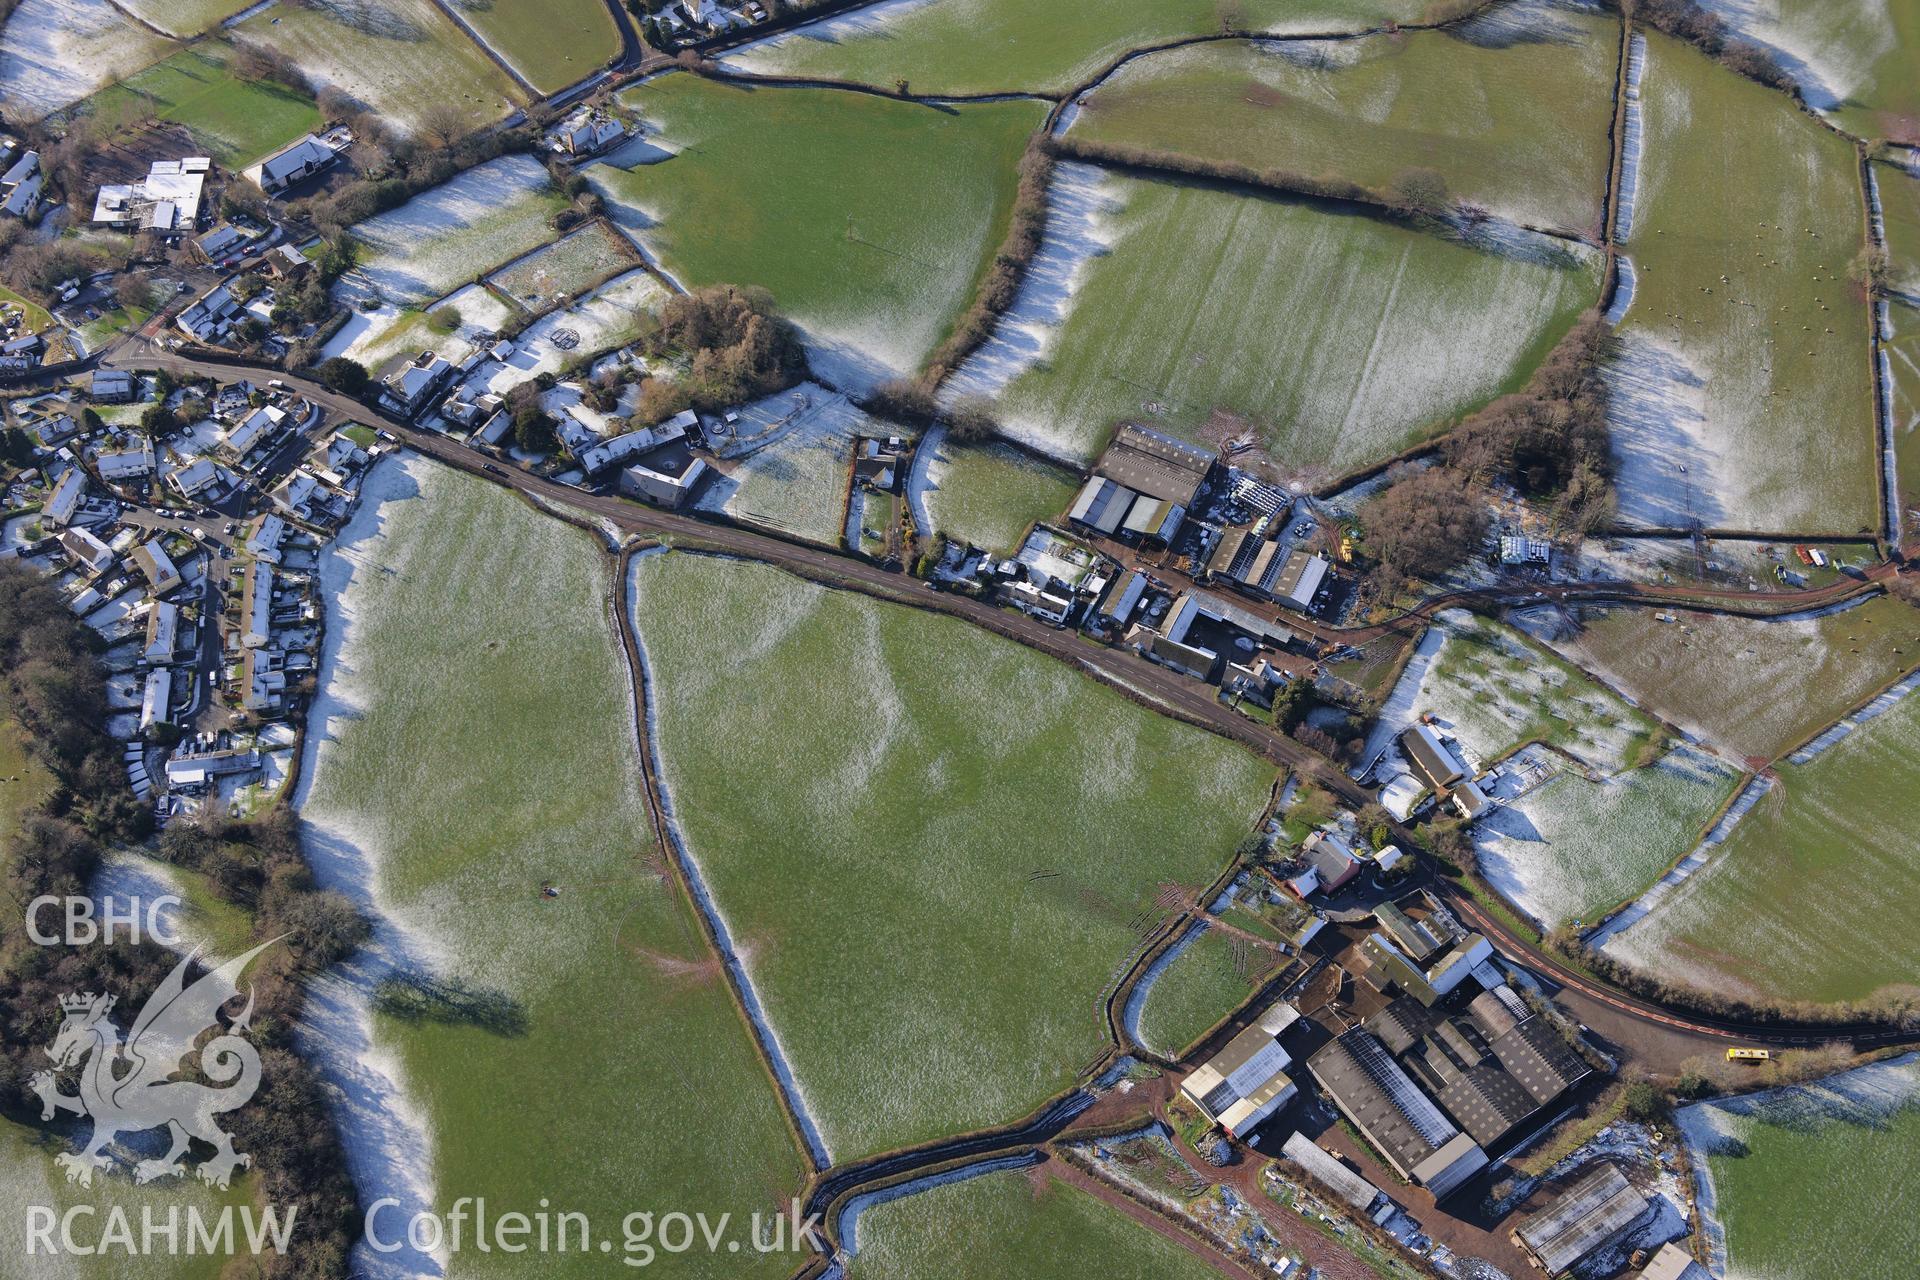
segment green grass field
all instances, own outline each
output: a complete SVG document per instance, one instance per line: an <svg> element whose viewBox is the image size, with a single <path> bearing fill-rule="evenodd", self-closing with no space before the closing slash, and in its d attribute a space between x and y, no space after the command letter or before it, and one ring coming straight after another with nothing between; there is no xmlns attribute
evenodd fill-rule
<svg viewBox="0 0 1920 1280"><path fill-rule="evenodd" d="M972 300L977 283L1006 232L1020 154L1044 111L1032 101L938 108L831 90L742 88L678 73L624 93L621 101L644 117L674 158L625 170L599 164L586 172L621 224L639 233L670 273L690 287L720 282L763 285L805 330L819 371L841 387L915 372Z"/></svg>
<svg viewBox="0 0 1920 1280"><path fill-rule="evenodd" d="M1676 623L1656 623L1645 610L1615 610L1589 620L1580 634L1561 648L1630 693L1642 706L1706 738L1734 756L1769 761L1800 744L1920 662L1920 610L1883 595L1840 613L1809 620L1771 621L1679 612Z"/></svg>
<svg viewBox="0 0 1920 1280"><path fill-rule="evenodd" d="M11 847L20 820L53 786L53 778L39 761L27 752L20 725L12 717L3 696L0 696L0 780L0 817L0 833L6 837L0 841L0 857Z"/></svg>
<svg viewBox="0 0 1920 1280"><path fill-rule="evenodd" d="M995 551L1012 552L1027 529L1036 521L1058 519L1071 504L1081 482L1076 475L1006 445L961 445L942 435L934 446L935 453L926 463L928 483L925 498L926 512L940 535Z"/></svg>
<svg viewBox="0 0 1920 1280"><path fill-rule="evenodd" d="M464 132L493 123L524 102L520 89L430 0L314 0L306 4L278 5L247 18L235 30L284 52L317 84L336 86L405 129L414 131L443 113Z"/></svg>
<svg viewBox="0 0 1920 1280"><path fill-rule="evenodd" d="M1186 46L1134 60L1092 92L1073 124L1068 138L1193 155L1217 162L1345 180L1384 190L1406 169L1427 168L1444 175L1451 195L1516 221L1579 233L1596 232L1608 173L1612 99L1619 48L1618 19L1598 14L1540 10L1536 38L1495 45L1436 31L1377 37L1331 47L1309 43L1230 42Z"/></svg>
<svg viewBox="0 0 1920 1280"><path fill-rule="evenodd" d="M593 540L493 487L415 460L376 472L360 513L322 567L330 587L352 571L342 603L345 630L317 716L325 735L304 809L312 855L324 862L354 849L376 869L376 904L431 961L431 977L497 994L526 1020L518 1035L480 1020L376 1018L374 1043L393 1058L429 1125L440 1211L462 1194L533 1213L542 1199L588 1213L602 1232L637 1206L679 1204L744 1215L772 1208L797 1190L805 1166L691 909L667 877L641 798L626 672L605 606L610 574ZM673 1275L785 1275L796 1260L772 1255L746 1261L702 1252L659 1259ZM543 1256L540 1274L605 1274L603 1257ZM468 1251L461 1268L481 1275L524 1273ZM564 1089L528 1088L528 1081L565 1079Z"/></svg>
<svg viewBox="0 0 1920 1280"><path fill-rule="evenodd" d="M19 309L24 319L26 331L38 333L46 329L53 324L53 318L44 306L0 284L0 304L6 304Z"/></svg>
<svg viewBox="0 0 1920 1280"><path fill-rule="evenodd" d="M1881 202L1885 234L1895 288L1909 296L1920 298L1920 177L1902 167L1881 163L1873 166Z"/></svg>
<svg viewBox="0 0 1920 1280"><path fill-rule="evenodd" d="M602 69L620 50L618 34L604 0L454 0L456 8L490 46L543 94L551 94L572 85Z"/></svg>
<svg viewBox="0 0 1920 1280"><path fill-rule="evenodd" d="M1212 928L1198 938L1158 974L1141 1008L1139 1034L1146 1047L1174 1059L1217 1022L1248 999L1271 964L1280 958L1278 952L1257 948Z"/></svg>
<svg viewBox="0 0 1920 1280"><path fill-rule="evenodd" d="M232 46L212 39L193 46L89 98L86 109L103 116L136 121L150 117L185 126L220 165L240 169L320 126L323 121L312 97L276 83L241 81L227 71Z"/></svg>
<svg viewBox="0 0 1920 1280"><path fill-rule="evenodd" d="M1097 455L1118 420L1136 419L1185 436L1221 440L1251 433L1264 441L1278 466L1294 476L1327 477L1391 455L1443 428L1449 420L1518 385L1598 294L1598 273L1592 262L1548 263L1476 248L1376 219L1296 199L1230 192L1203 185L1108 177L1097 189L1107 206L1090 231L1106 248L1088 259L1037 359L1001 367L986 353L949 384L960 390L997 391L998 414L1005 429L1063 456ZM1022 299L1007 325L1029 325Z"/></svg>
<svg viewBox="0 0 1920 1280"><path fill-rule="evenodd" d="M1920 1176L1920 1063L1912 1054L1807 1084L1685 1108L1679 1118L1695 1160L1703 1160L1710 1176L1716 1215L1725 1233L1727 1276L1764 1276L1771 1280L1828 1280L1829 1276L1892 1277L1910 1274L1920 1247L1920 1213L1915 1213L1914 1188Z"/></svg>
<svg viewBox="0 0 1920 1280"><path fill-rule="evenodd" d="M1224 867L1265 801L1272 770L1230 744L1149 713L1059 663L960 622L816 586L763 566L672 554L635 562L635 612L654 675L659 747L677 813L834 1157L841 1159L1015 1118L1071 1084L1106 1044L1098 996L1160 913L1161 892L1191 895Z"/></svg>
<svg viewBox="0 0 1920 1280"><path fill-rule="evenodd" d="M920 1280L937 1275L945 1280L1080 1280L1094 1263L1105 1280L1210 1280L1220 1274L1200 1257L1140 1225L1084 1191L1035 1171L1003 1170L911 1194L861 1213L856 1227L859 1246L847 1268L848 1280Z"/></svg>
<svg viewBox="0 0 1920 1280"><path fill-rule="evenodd" d="M1098 73L1127 50L1183 37L1221 32L1223 12L1237 13L1236 28L1260 32L1336 32L1364 30L1390 20L1411 21L1427 6L1425 0L1243 0L1227 10L1212 0L1053 0L1042 16L1019 0L942 0L932 3L897 2L814 26L732 55L727 65L760 72L843 79L891 87L902 78L917 93L1065 92Z"/></svg>
<svg viewBox="0 0 1920 1280"><path fill-rule="evenodd" d="M1917 899L1912 833L1920 824L1920 696L1910 696L1804 765L1780 764L1779 783L1734 830L1714 862L1685 882L1645 919L1614 939L1609 951L1661 974L1686 976L1699 984L1788 1000L1834 1001L1866 998L1883 989L1920 990L1920 944L1909 921Z"/></svg>
<svg viewBox="0 0 1920 1280"><path fill-rule="evenodd" d="M1895 337L1885 343L1893 384L1890 404L1896 453L1897 481L1900 487L1904 528L1909 539L1920 532L1920 517L1913 513L1920 508L1920 310L1897 305L1889 309Z"/></svg>
<svg viewBox="0 0 1920 1280"><path fill-rule="evenodd" d="M1614 431L1623 520L1667 527L1707 526L1769 531L1848 533L1877 526L1875 436L1867 362L1868 316L1847 269L1864 246L1864 213L1855 150L1780 94L1723 69L1689 47L1651 34L1643 86L1645 143L1630 249L1638 270L1638 289L1623 327L1624 355L1617 366Z"/></svg>

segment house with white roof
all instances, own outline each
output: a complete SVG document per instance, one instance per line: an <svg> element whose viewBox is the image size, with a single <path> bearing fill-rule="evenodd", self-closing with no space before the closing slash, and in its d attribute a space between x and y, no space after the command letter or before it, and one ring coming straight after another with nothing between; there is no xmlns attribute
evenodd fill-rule
<svg viewBox="0 0 1920 1280"><path fill-rule="evenodd" d="M243 174L269 196L278 198L293 187L336 163L345 149L344 145L337 148L329 143L340 131L335 131L326 138L310 133L243 170ZM351 139L349 134L343 141L350 143Z"/></svg>

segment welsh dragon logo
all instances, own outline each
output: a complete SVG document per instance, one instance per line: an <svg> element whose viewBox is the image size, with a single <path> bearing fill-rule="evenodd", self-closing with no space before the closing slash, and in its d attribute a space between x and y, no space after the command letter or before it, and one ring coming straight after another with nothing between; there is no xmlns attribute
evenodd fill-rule
<svg viewBox="0 0 1920 1280"><path fill-rule="evenodd" d="M248 964L274 942L268 942L211 970L188 985L185 972L198 954L185 956L143 1005L124 1042L108 1016L117 1001L113 994L74 993L59 998L64 1021L47 1053L58 1071L80 1064L78 1096L59 1093L54 1070L36 1072L29 1085L43 1102L43 1121L64 1110L92 1118L92 1135L83 1151L58 1155L68 1181L91 1187L93 1172L113 1165L105 1150L118 1135L166 1127L171 1147L161 1158L140 1160L133 1169L137 1183L184 1175L183 1159L194 1137L215 1148L215 1155L197 1167L200 1180L224 1190L236 1169L251 1166L252 1157L235 1151L231 1136L216 1125L215 1118L245 1105L257 1090L261 1078L259 1053L244 1037L255 1005L250 987L244 1010L222 1029L218 1011L238 995L237 980ZM204 1032L219 1031L197 1050L200 1071L213 1085L172 1078Z"/></svg>

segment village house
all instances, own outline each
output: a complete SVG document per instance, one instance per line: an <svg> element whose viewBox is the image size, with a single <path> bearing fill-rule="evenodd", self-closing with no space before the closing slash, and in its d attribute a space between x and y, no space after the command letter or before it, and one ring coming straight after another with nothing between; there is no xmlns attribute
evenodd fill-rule
<svg viewBox="0 0 1920 1280"><path fill-rule="evenodd" d="M240 678L241 701L244 709L251 712L269 712L279 710L287 685L287 674L284 668L284 654L278 649L261 647L247 649L242 656Z"/></svg>
<svg viewBox="0 0 1920 1280"><path fill-rule="evenodd" d="M95 469L103 483L117 485L151 476L158 469L151 442L143 437L135 447L97 454L93 460Z"/></svg>
<svg viewBox="0 0 1920 1280"><path fill-rule="evenodd" d="M455 373L453 365L434 351L425 351L386 379L381 397L383 406L408 419L418 416Z"/></svg>
<svg viewBox="0 0 1920 1280"><path fill-rule="evenodd" d="M52 492L42 511L47 523L57 528L68 525L77 513L86 490L86 477L79 467L75 466L66 469L55 484Z"/></svg>
<svg viewBox="0 0 1920 1280"><path fill-rule="evenodd" d="M149 673L144 683L139 726L144 733L155 725L166 721L169 714L172 694L172 678L170 668L159 667Z"/></svg>
<svg viewBox="0 0 1920 1280"><path fill-rule="evenodd" d="M711 470L705 461L684 453L674 459L632 464L622 471L619 487L621 492L671 510L684 507Z"/></svg>
<svg viewBox="0 0 1920 1280"><path fill-rule="evenodd" d="M90 574L96 575L105 571L116 560L112 549L84 527L75 526L64 531L58 537L57 542L62 551L78 566Z"/></svg>
<svg viewBox="0 0 1920 1280"><path fill-rule="evenodd" d="M176 326L195 340L210 345L219 345L243 316L245 310L227 282L221 282L183 310L176 319Z"/></svg>
<svg viewBox="0 0 1920 1280"><path fill-rule="evenodd" d="M266 563L257 561L248 564L244 572L240 603L242 619L241 642L245 649L261 649L270 642L272 634L271 618L274 589L274 569Z"/></svg>
<svg viewBox="0 0 1920 1280"><path fill-rule="evenodd" d="M245 547L248 554L269 564L278 564L282 558L280 548L287 531L286 520L278 514L268 513L260 518L249 537Z"/></svg>
<svg viewBox="0 0 1920 1280"><path fill-rule="evenodd" d="M231 224L224 222L192 240L193 255L201 261L209 265L224 266L244 254L254 238Z"/></svg>
<svg viewBox="0 0 1920 1280"><path fill-rule="evenodd" d="M221 482L221 474L217 465L209 458L199 457L183 467L178 467L168 473L166 480L184 500L196 500L216 489Z"/></svg>
<svg viewBox="0 0 1920 1280"><path fill-rule="evenodd" d="M40 170L38 152L30 149L9 165L0 177L0 212L25 220L31 220L38 209L44 185L44 178Z"/></svg>
<svg viewBox="0 0 1920 1280"><path fill-rule="evenodd" d="M156 601L147 614L146 637L142 653L143 660L151 664L165 665L172 662L177 650L180 614L179 606L167 601Z"/></svg>
<svg viewBox="0 0 1920 1280"><path fill-rule="evenodd" d="M243 170L243 175L269 196L277 198L302 182L332 166L351 144L351 133L337 127L324 136L311 133L282 148Z"/></svg>
<svg viewBox="0 0 1920 1280"><path fill-rule="evenodd" d="M266 450L276 443L283 433L287 412L275 406L267 405L259 408L237 425L226 432L221 443L221 451L231 462L245 468L249 458Z"/></svg>
<svg viewBox="0 0 1920 1280"><path fill-rule="evenodd" d="M103 370L95 370L91 376L88 398L95 404L115 404L131 402L137 398L137 384L132 373L120 370Z"/></svg>
<svg viewBox="0 0 1920 1280"><path fill-rule="evenodd" d="M134 550L131 559L148 580L152 594L156 597L162 596L181 585L184 580L182 574L159 541L150 540Z"/></svg>

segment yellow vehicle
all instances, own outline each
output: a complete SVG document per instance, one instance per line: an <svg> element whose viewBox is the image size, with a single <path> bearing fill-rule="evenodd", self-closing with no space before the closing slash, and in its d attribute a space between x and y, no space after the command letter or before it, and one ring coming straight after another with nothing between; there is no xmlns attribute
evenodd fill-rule
<svg viewBox="0 0 1920 1280"><path fill-rule="evenodd" d="M1731 1062L1762 1062L1771 1060L1772 1055L1770 1050L1759 1048L1751 1048L1733 1047L1726 1050L1726 1059Z"/></svg>

